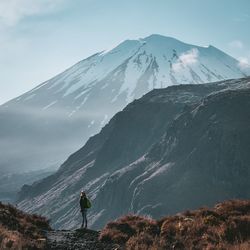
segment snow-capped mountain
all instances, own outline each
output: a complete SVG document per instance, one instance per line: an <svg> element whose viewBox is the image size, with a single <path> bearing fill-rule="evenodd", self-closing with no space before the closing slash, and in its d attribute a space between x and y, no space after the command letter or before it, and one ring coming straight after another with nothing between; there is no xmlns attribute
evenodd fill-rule
<svg viewBox="0 0 250 250"><path fill-rule="evenodd" d="M19 97L12 100L0 107L0 171L6 172L13 172L38 169L59 165L71 153L82 146L90 136L98 132L116 112L122 110L128 103L155 88L162 88L171 85L209 82L226 79L243 77L249 72L242 72L238 65L238 61L212 46L206 47L201 47L184 43L173 38L156 35L152 35L143 39L135 40L126 40L110 51L98 53L82 61L60 74Z"/></svg>
<svg viewBox="0 0 250 250"><path fill-rule="evenodd" d="M250 164L249 146L250 120L249 112L250 104L250 77L245 79L231 80L208 84L186 85L171 86L165 89L154 90L131 103L121 112L117 113L103 129L100 133L90 138L84 146L67 159L56 173L30 186L24 186L19 196L18 206L25 211L42 214L50 218L54 227L67 228L75 228L80 226L81 220L79 209L79 194L81 190L85 190L92 201L92 207L89 212L89 225L93 228L101 228L109 221L128 213L145 214L157 218L180 211L206 205L212 205L225 199L238 198L250 199Z"/></svg>

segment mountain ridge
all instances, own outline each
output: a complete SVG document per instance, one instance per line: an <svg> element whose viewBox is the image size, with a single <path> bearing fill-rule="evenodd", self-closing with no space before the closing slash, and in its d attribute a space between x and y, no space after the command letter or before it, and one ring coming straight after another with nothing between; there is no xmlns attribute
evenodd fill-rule
<svg viewBox="0 0 250 250"><path fill-rule="evenodd" d="M249 174L246 165L249 160L245 151L249 144L242 131L248 132L247 122L249 118L246 112L248 105L250 83L248 77L243 79L231 80L205 84L172 86L165 89L154 90L128 105L124 110L113 117L100 133L89 139L85 146L69 157L55 174L30 187L26 186L20 194L19 204L21 208L29 212L36 210L49 217L53 215L55 227L74 228L79 219L77 203L79 191L83 189L90 195L94 205L90 214L90 224L95 228L100 228L108 221L128 212L143 214L150 214L155 217L161 216L163 212L174 213L181 209L193 208L204 204L211 205L221 199L235 198L248 197L246 179ZM202 197L201 193L203 181L207 184L205 189L213 182L211 190L204 190L207 196ZM233 171L239 171L234 183L231 179L232 173L226 170L226 165ZM168 195L171 206L165 204L163 195ZM220 192L210 193L218 184ZM235 135L236 143L231 135L231 129ZM174 197L191 197L180 199ZM239 162L239 154L243 156ZM188 193L190 189L196 192ZM165 190L164 194L158 190ZM191 195L198 195L196 199ZM227 122L229 118L233 121ZM235 128L229 125L234 124Z"/></svg>

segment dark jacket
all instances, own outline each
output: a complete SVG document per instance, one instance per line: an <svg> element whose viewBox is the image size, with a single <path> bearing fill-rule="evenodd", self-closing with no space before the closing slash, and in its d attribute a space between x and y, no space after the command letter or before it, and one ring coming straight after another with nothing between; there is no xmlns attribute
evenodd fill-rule
<svg viewBox="0 0 250 250"><path fill-rule="evenodd" d="M87 208L88 208L87 202L87 198L85 197L81 197L80 200L80 204L81 210L83 210Z"/></svg>

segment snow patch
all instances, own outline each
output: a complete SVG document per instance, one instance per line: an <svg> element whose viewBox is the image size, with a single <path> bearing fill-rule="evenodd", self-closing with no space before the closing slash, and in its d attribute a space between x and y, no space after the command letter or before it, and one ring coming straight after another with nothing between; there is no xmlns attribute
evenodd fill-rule
<svg viewBox="0 0 250 250"><path fill-rule="evenodd" d="M89 91L90 91L89 87L88 89L83 90L81 93L74 97L75 101L76 100L78 99Z"/></svg>
<svg viewBox="0 0 250 250"><path fill-rule="evenodd" d="M36 95L37 94L32 94L30 95L24 99L22 100L27 101L33 99Z"/></svg>
<svg viewBox="0 0 250 250"><path fill-rule="evenodd" d="M88 126L88 128L89 128L95 124L95 120L92 120Z"/></svg>
<svg viewBox="0 0 250 250"><path fill-rule="evenodd" d="M68 115L68 117L72 117L76 112L76 110L71 111Z"/></svg>
<svg viewBox="0 0 250 250"><path fill-rule="evenodd" d="M102 128L103 126L104 128L104 124L105 126L108 121L108 115L106 114L105 113L104 118L101 122L100 124Z"/></svg>
<svg viewBox="0 0 250 250"><path fill-rule="evenodd" d="M52 102L46 106L42 108L42 110L46 110L58 102L57 100Z"/></svg>
<svg viewBox="0 0 250 250"><path fill-rule="evenodd" d="M95 222L99 220L99 219L106 210L107 209L104 209L100 210L100 212L92 214L90 218L90 225L93 225Z"/></svg>

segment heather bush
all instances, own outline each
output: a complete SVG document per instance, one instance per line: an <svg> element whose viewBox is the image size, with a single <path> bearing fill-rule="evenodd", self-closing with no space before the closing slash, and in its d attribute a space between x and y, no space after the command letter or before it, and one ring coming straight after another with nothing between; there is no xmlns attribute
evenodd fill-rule
<svg viewBox="0 0 250 250"><path fill-rule="evenodd" d="M44 243L37 240L44 237L43 230L50 230L49 222L46 218L36 215L30 215L23 212L17 209L11 205L5 205L0 202L0 249L11 249L15 250L24 249L44 249Z"/></svg>
<svg viewBox="0 0 250 250"><path fill-rule="evenodd" d="M173 216L167 216L157 221L140 216L135 216L131 215L125 216L113 222L108 223L102 231L100 235L100 240L114 242L124 246L129 250L139 250L143 249L147 250L176 249L222 249L243 250L250 249L249 245L250 239L250 200L231 200L216 205L213 209L205 208L189 211Z"/></svg>

